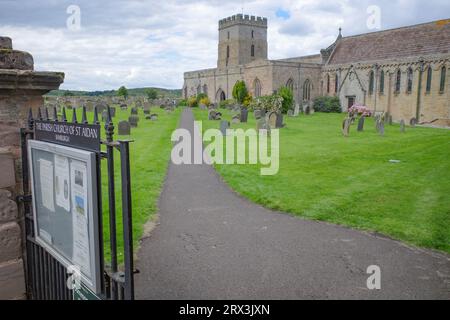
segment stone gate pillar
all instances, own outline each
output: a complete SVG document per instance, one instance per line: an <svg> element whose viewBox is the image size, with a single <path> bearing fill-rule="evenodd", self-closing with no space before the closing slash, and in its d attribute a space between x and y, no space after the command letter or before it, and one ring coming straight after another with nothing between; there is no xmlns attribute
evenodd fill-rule
<svg viewBox="0 0 450 320"><path fill-rule="evenodd" d="M6 37L0 37L0 299L25 299L24 254L24 246L22 242L24 229L24 218L19 209L19 205L16 201L16 197L22 193L21 180L21 165L20 128L25 126L29 108L33 109L35 116L37 113L37 109L43 106L43 95L51 90L58 89L64 78L64 73L46 72L35 72L33 58L28 52L13 50L11 38Z"/></svg>

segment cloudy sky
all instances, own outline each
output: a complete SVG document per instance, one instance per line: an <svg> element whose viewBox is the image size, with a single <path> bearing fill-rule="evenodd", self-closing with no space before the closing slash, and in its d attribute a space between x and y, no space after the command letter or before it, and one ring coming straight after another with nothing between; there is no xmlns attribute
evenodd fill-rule
<svg viewBox="0 0 450 320"><path fill-rule="evenodd" d="M29 51L34 57L36 70L65 72L66 79L62 89L87 90L109 90L124 85L130 88L153 86L169 88L182 88L184 71L215 67L217 58L217 24L219 19L238 13L242 13L267 17L269 21L269 58L274 59L314 54L334 41L338 33L338 28L342 27L344 36L392 28L436 20L450 18L450 0L385 0L381 1L353 0L206 0L96 0L0 0L0 35L11 36L15 49ZM78 20L77 7L81 13Z"/></svg>

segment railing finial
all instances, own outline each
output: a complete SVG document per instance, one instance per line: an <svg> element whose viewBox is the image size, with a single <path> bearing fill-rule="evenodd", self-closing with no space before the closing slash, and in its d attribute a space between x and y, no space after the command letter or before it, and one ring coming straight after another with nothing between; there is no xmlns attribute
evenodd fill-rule
<svg viewBox="0 0 450 320"><path fill-rule="evenodd" d="M67 122L66 112L65 107L63 107L62 112L62 119L60 119L64 122Z"/></svg>
<svg viewBox="0 0 450 320"><path fill-rule="evenodd" d="M82 111L82 123L84 124L88 124L86 112L86 108L83 104Z"/></svg>
<svg viewBox="0 0 450 320"><path fill-rule="evenodd" d="M72 123L78 123L77 119L76 108L73 108L73 110Z"/></svg>

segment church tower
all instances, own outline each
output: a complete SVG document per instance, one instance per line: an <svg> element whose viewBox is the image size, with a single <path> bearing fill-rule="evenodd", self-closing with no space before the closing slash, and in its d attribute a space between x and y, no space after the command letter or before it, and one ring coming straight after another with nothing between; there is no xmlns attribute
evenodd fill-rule
<svg viewBox="0 0 450 320"><path fill-rule="evenodd" d="M238 14L219 21L219 34L218 57L218 68L221 69L246 64L255 60L268 58L267 29L267 18L258 17L246 15Z"/></svg>

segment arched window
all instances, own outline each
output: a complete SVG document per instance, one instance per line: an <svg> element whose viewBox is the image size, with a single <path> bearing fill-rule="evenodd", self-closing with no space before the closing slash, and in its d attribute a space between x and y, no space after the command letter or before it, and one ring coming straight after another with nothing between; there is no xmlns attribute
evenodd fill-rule
<svg viewBox="0 0 450 320"><path fill-rule="evenodd" d="M411 93L412 92L413 80L413 72L412 68L408 68L407 77L407 93Z"/></svg>
<svg viewBox="0 0 450 320"><path fill-rule="evenodd" d="M395 91L395 93L399 93L401 88L401 72L399 69L396 74Z"/></svg>
<svg viewBox="0 0 450 320"><path fill-rule="evenodd" d="M287 88L291 90L291 92L294 92L294 82L292 78L291 78L287 81L286 86Z"/></svg>
<svg viewBox="0 0 450 320"><path fill-rule="evenodd" d="M251 47L251 57L254 57L255 55L255 47L253 44Z"/></svg>
<svg viewBox="0 0 450 320"><path fill-rule="evenodd" d="M374 70L370 71L369 78L369 94L373 94L374 90L374 71L372 71Z"/></svg>
<svg viewBox="0 0 450 320"><path fill-rule="evenodd" d="M304 101L308 101L310 100L311 84L310 80L308 79L304 82L303 87L303 99Z"/></svg>
<svg viewBox="0 0 450 320"><path fill-rule="evenodd" d="M203 93L207 95L208 95L208 88L206 84L204 84L203 87Z"/></svg>
<svg viewBox="0 0 450 320"><path fill-rule="evenodd" d="M331 75L327 74L327 93L330 93L330 76Z"/></svg>
<svg viewBox="0 0 450 320"><path fill-rule="evenodd" d="M440 93L443 93L445 90L446 72L446 68L444 65L441 69L440 87Z"/></svg>
<svg viewBox="0 0 450 320"><path fill-rule="evenodd" d="M335 77L335 93L337 93L339 89L339 82L338 75L336 72Z"/></svg>
<svg viewBox="0 0 450 320"><path fill-rule="evenodd" d="M380 79L379 90L380 94L383 94L384 92L384 88L385 74L383 70L382 69L380 75Z"/></svg>
<svg viewBox="0 0 450 320"><path fill-rule="evenodd" d="M426 93L430 93L431 89L432 74L432 70L431 66L428 66L427 73L426 91Z"/></svg>
<svg viewBox="0 0 450 320"><path fill-rule="evenodd" d="M262 89L261 85L260 80L256 78L254 82L254 96L257 98L261 96Z"/></svg>

